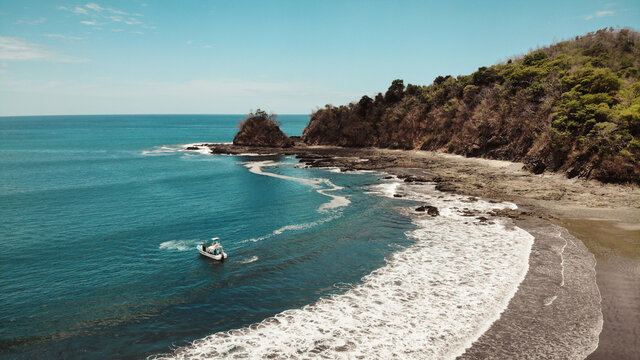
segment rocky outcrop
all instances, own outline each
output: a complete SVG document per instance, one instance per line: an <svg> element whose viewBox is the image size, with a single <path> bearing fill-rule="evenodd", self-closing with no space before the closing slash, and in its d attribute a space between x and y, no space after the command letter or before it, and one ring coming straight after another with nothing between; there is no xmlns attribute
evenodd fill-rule
<svg viewBox="0 0 640 360"><path fill-rule="evenodd" d="M294 145L294 141L281 131L274 121L267 116L262 115L258 115L247 118L241 125L240 129L234 138L233 145L246 146L273 147L283 148L287 148Z"/></svg>

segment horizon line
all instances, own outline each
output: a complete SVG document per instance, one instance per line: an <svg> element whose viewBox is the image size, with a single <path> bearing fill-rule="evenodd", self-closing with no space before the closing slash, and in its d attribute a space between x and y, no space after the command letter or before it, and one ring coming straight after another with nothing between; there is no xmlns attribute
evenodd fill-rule
<svg viewBox="0 0 640 360"><path fill-rule="evenodd" d="M111 114L105 113L99 114L50 114L42 115L44 114L21 115L0 115L0 118L23 117L57 117L80 116L208 116L217 115L240 116L247 116L247 113L165 113L115 113ZM276 116L301 115L311 115L311 113L275 113Z"/></svg>

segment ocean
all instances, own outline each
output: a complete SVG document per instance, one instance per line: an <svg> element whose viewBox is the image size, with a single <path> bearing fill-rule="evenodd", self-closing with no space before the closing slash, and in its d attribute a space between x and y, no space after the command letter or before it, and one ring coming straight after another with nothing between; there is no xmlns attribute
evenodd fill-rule
<svg viewBox="0 0 640 360"><path fill-rule="evenodd" d="M213 358L252 358L264 356L302 358L319 355L331 358L454 358L479 337L506 307L526 273L533 238L525 232L500 221L482 227L459 214L463 208L485 213L497 208L516 208L512 203L495 204L437 192L414 193L398 179L382 179L386 174L303 168L293 156L223 156L183 150L187 144L232 141L240 115L121 115L103 116L0 117L0 294L0 358L15 359L53 358L136 359L148 357ZM219 236L229 257L223 264L199 256L195 245ZM289 135L300 135L310 118L306 115L282 115L282 130ZM427 201L440 209L440 217L415 218L410 209ZM404 198L392 196L402 190Z"/></svg>

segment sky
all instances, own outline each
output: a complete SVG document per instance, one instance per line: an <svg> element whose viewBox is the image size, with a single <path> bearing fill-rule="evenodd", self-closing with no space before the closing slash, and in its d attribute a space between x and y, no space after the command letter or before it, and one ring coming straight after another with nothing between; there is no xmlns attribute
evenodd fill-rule
<svg viewBox="0 0 640 360"><path fill-rule="evenodd" d="M326 104L341 105L385 91L393 79L404 79L405 83L428 85L439 75L469 74L481 66L488 66L534 49L605 27L629 27L640 31L640 0L608 1L585 0L577 1L400 1L212 0L155 1L147 0L110 1L106 0L0 0L0 116L107 114L242 114L258 108L280 114L307 114Z"/></svg>

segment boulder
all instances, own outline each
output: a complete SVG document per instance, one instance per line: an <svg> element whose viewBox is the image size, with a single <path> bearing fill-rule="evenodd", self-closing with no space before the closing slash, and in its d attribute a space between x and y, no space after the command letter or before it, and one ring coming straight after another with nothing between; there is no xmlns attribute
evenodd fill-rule
<svg viewBox="0 0 640 360"><path fill-rule="evenodd" d="M433 216L435 216L434 217L439 215L439 211L437 207L428 205L424 205L415 209L415 211L420 212L424 212L426 211L428 215Z"/></svg>

